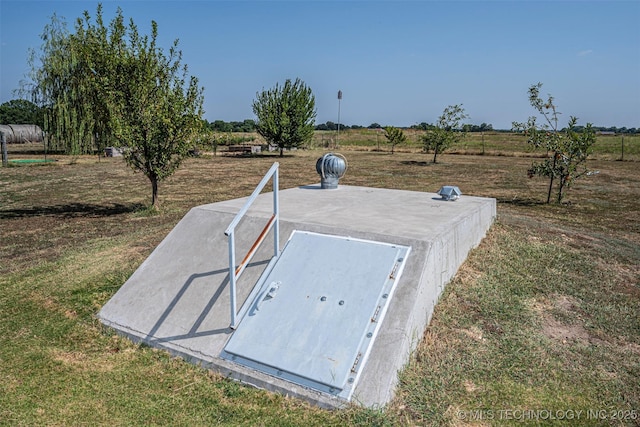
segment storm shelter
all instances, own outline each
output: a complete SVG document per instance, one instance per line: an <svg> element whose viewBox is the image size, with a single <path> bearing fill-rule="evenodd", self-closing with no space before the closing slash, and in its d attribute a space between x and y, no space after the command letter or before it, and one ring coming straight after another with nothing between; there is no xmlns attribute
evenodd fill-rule
<svg viewBox="0 0 640 427"><path fill-rule="evenodd" d="M399 373L421 339L439 297L471 249L479 244L496 216L496 199L463 195L455 201L446 201L436 193L349 186L323 190L318 183L279 191L279 211L274 222L275 191L260 193L244 216L236 240L239 254L251 248L256 234L268 235L252 261L230 262L227 229L250 199L246 197L193 207L97 314L102 323L135 340L163 349L230 378L268 390L301 398L323 407L341 407L351 403L372 407L383 407L393 396ZM274 224L275 233L259 233L265 224ZM236 282L235 272L241 270L239 263L247 268ZM274 256L271 246L283 249ZM235 299L241 307L236 313Z"/></svg>

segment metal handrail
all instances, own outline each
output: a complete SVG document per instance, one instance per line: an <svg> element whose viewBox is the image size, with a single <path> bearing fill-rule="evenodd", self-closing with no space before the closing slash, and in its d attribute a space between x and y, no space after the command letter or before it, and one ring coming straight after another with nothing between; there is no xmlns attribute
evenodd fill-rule
<svg viewBox="0 0 640 427"><path fill-rule="evenodd" d="M236 282L252 258L270 230L274 228L274 257L278 257L280 252L279 247L279 223L278 176L279 163L275 162L262 179L242 208L237 214L225 231L224 233L228 238L229 255L230 299L231 322L230 326L233 330L237 327L236 316L237 318L236 295ZM273 177L273 214L260 234L239 265L235 266L235 229L252 204L272 177Z"/></svg>

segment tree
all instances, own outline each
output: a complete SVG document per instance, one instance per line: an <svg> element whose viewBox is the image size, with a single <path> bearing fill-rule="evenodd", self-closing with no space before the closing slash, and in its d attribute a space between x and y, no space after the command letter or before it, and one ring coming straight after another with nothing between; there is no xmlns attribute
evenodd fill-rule
<svg viewBox="0 0 640 427"><path fill-rule="evenodd" d="M462 130L462 121L468 117L461 103L456 105L446 107L434 127L421 137L423 141L425 151L434 150L433 164L437 162L437 155L443 152L451 146L459 141L465 134Z"/></svg>
<svg viewBox="0 0 640 427"><path fill-rule="evenodd" d="M334 122L330 121L328 121L325 123L319 124L315 126L315 130L324 131L334 131L338 129L338 125ZM360 126L356 126L358 125L351 126L345 125L341 123L340 126L340 130L346 130L351 128L354 129L363 128Z"/></svg>
<svg viewBox="0 0 640 427"><path fill-rule="evenodd" d="M44 124L44 111L34 103L24 99L14 99L0 105L0 124L34 124L43 129Z"/></svg>
<svg viewBox="0 0 640 427"><path fill-rule="evenodd" d="M334 131L338 129L338 125L335 122L329 121L326 122L327 130Z"/></svg>
<svg viewBox="0 0 640 427"><path fill-rule="evenodd" d="M116 138L125 147L124 156L128 164L135 170L143 172L152 185L152 206L157 206L158 183L175 172L192 146L190 139L202 126L201 116L202 90L198 85L198 78L187 76L187 67L181 65L181 51L177 50L178 40L174 42L167 55L157 45L157 24L153 20L151 36L139 36L135 24L131 21L128 28L129 45L123 54L118 69L120 84L116 81L111 90L107 92L108 104L112 112L110 124Z"/></svg>
<svg viewBox="0 0 640 427"><path fill-rule="evenodd" d="M255 129L255 121L252 119L245 119L242 123L241 127L241 131L244 132L253 132Z"/></svg>
<svg viewBox="0 0 640 427"><path fill-rule="evenodd" d="M187 76L187 67L181 65L181 54L175 41L167 54L157 46L157 25L153 20L151 36L141 36L133 20L126 25L120 8L108 27L104 25L101 5L98 5L94 21L87 11L77 20L74 34L67 32L65 23L54 16L42 35L43 42L40 68L35 66L35 53L32 57L33 94L46 108L45 129L54 140L63 145L68 154L90 153L96 147L100 152L107 143L119 142L124 149L125 159L134 170L143 172L150 181L152 188L152 207L157 205L158 182L171 175L179 165L190 147L189 137L201 124L202 91L196 78Z"/></svg>
<svg viewBox="0 0 640 427"><path fill-rule="evenodd" d="M493 131L493 127L492 124L487 124L483 122L480 126L479 132L480 131L482 132L487 131Z"/></svg>
<svg viewBox="0 0 640 427"><path fill-rule="evenodd" d="M434 126L425 122L421 122L420 124L415 124L411 126L412 129L421 130L425 131L434 128Z"/></svg>
<svg viewBox="0 0 640 427"><path fill-rule="evenodd" d="M22 94L29 93L34 102L44 108L44 129L49 136L50 145L73 155L91 153L97 149L99 153L111 140L113 135L108 127L110 112L106 103L104 81L106 76L111 75L119 58L120 46L124 44L124 38L121 12L119 12L120 26L112 25L111 32L107 30L102 21L102 8L99 4L97 10L96 24L92 25L89 13L85 11L82 18L77 19L74 33L69 32L64 20L54 15L41 34L42 43L39 54L34 50L30 51L29 63L31 70L29 75L30 79L21 89Z"/></svg>
<svg viewBox="0 0 640 427"><path fill-rule="evenodd" d="M529 118L527 123L513 122L513 129L517 131L523 131L527 137L527 142L537 148L543 148L552 155L539 163L534 162L528 172L529 177L536 175L550 178L546 203L550 203L554 183L557 179L556 201L560 204L564 196L564 191L577 179L587 174L586 162L596 140L595 130L589 122L581 131L577 131L577 117L570 116L567 128L558 129L559 113L554 103L554 99L550 94L545 101L540 96L541 82L529 88L529 102L546 122L539 126L535 116Z"/></svg>
<svg viewBox="0 0 640 427"><path fill-rule="evenodd" d="M392 126L386 126L385 129L385 136L391 146L391 153L394 154L394 148L396 145L406 143L407 138L402 129L397 128Z"/></svg>
<svg viewBox="0 0 640 427"><path fill-rule="evenodd" d="M43 42L39 57L35 50L31 50L28 61L31 69L28 82L24 83L20 91L23 96L28 96L45 110L43 130L48 133L50 146L64 150L69 154L79 154L90 151L89 147L93 148L94 123L92 109L94 104L83 100L91 99L88 79L84 78L86 62L79 61L77 49L78 45L69 33L65 21L54 14L40 36Z"/></svg>
<svg viewBox="0 0 640 427"><path fill-rule="evenodd" d="M273 89L267 90L256 94L256 98L253 102L253 111L257 118L256 130L269 144L279 146L281 158L284 150L298 147L311 140L314 130L314 122L316 117L315 104L315 98L310 88L305 85L303 81L298 78L293 83L288 78L282 87L277 84Z"/></svg>
<svg viewBox="0 0 640 427"><path fill-rule="evenodd" d="M209 125L211 130L222 132L231 132L232 130L232 125L229 123L225 122L222 120L215 120L214 122Z"/></svg>

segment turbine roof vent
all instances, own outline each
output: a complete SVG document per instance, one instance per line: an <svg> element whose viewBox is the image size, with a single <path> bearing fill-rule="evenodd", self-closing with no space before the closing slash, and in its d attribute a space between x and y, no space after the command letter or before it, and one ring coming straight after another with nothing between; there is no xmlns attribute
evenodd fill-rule
<svg viewBox="0 0 640 427"><path fill-rule="evenodd" d="M337 189L339 180L345 174L347 167L347 162L345 157L339 154L331 153L327 153L317 160L316 165L316 170L321 178L321 189Z"/></svg>

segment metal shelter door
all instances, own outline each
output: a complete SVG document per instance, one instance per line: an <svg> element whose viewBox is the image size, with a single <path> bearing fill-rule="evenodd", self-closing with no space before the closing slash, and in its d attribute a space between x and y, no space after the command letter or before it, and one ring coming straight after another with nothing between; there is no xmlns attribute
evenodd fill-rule
<svg viewBox="0 0 640 427"><path fill-rule="evenodd" d="M247 308L246 313L224 349L222 357L298 384L349 399L375 337L411 247L307 232L294 231L276 263L258 283L260 290Z"/></svg>

